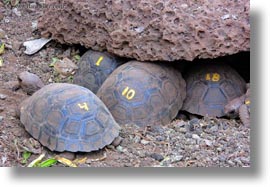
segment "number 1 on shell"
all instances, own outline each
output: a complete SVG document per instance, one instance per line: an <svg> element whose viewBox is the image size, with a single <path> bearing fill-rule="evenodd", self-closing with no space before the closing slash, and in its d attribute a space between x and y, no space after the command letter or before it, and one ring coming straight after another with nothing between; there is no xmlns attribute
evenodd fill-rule
<svg viewBox="0 0 270 187"><path fill-rule="evenodd" d="M100 64L102 61L104 57L102 56L100 56L96 63L96 66L100 66Z"/></svg>

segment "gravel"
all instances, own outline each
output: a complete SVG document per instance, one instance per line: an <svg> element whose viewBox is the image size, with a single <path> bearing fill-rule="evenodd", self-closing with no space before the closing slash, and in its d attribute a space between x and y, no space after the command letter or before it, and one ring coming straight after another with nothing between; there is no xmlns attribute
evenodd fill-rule
<svg viewBox="0 0 270 187"><path fill-rule="evenodd" d="M153 153L149 156L152 158L160 162L161 161L165 158L160 154L156 153Z"/></svg>
<svg viewBox="0 0 270 187"><path fill-rule="evenodd" d="M155 166L170 167L250 167L250 140L249 136L250 130L249 128L234 120L210 118L203 118L190 121L177 120L166 126L162 127L162 133L155 131L143 131L133 126L123 126L121 134L124 138L123 148L127 148L127 152L131 152L130 156L134 157L135 156L142 160L141 148L144 150L145 155L149 155L150 158L158 162ZM140 162L141 166L151 166L154 164L150 162Z"/></svg>

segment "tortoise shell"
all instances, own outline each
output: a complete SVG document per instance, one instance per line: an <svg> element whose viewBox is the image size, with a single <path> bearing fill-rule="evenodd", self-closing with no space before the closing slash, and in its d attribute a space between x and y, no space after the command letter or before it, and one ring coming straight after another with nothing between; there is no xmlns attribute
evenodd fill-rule
<svg viewBox="0 0 270 187"><path fill-rule="evenodd" d="M174 69L164 65L144 62L132 61L120 66L109 76L100 88L97 94L111 112L115 119L120 125L125 124L135 124L141 127L156 125L163 125L168 123L175 118L180 108L182 107L183 101L186 95L186 84L180 72Z"/></svg>
<svg viewBox="0 0 270 187"><path fill-rule="evenodd" d="M20 105L20 120L28 132L44 146L53 151L88 152L100 149L109 144L119 135L119 127L106 107L99 98L86 88L76 85L64 83L55 83L46 86L37 91Z"/></svg>
<svg viewBox="0 0 270 187"><path fill-rule="evenodd" d="M216 117L220 117L225 115L224 108L227 103L235 98L239 97L245 93L245 86L246 84L243 78L233 69L229 65L223 64L201 64L192 67L185 77L187 86L187 96L184 102L182 110L185 110L191 113L200 115L205 116Z"/></svg>
<svg viewBox="0 0 270 187"><path fill-rule="evenodd" d="M94 93L96 93L102 84L106 79L120 64L115 57L110 54L106 52L98 52L90 50L89 50L82 56L78 64L78 70L76 74L74 75L74 79L73 83L85 87L89 89Z"/></svg>

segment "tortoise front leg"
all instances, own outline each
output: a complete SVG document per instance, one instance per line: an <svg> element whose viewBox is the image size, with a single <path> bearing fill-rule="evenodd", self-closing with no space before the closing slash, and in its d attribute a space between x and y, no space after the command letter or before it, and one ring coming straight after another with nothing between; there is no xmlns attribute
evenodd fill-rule
<svg viewBox="0 0 270 187"><path fill-rule="evenodd" d="M239 115L242 122L245 126L249 127L250 125L250 113L248 109L248 106L245 104L244 104L240 106L239 111Z"/></svg>

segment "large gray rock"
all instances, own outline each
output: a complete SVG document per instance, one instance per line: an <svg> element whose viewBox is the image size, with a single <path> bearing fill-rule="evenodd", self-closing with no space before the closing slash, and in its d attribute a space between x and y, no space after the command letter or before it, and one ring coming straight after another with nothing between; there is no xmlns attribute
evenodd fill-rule
<svg viewBox="0 0 270 187"><path fill-rule="evenodd" d="M80 44L86 47L96 50L105 50L121 56L135 58L142 61L152 61L159 60L172 61L181 59L192 60L195 58L213 58L236 53L240 51L250 51L250 45L249 0L235 0L231 1L217 0L199 0L195 1L181 0L82 0L78 1L68 0L63 1L57 0L46 0L46 6L51 5L44 9L44 14L39 23L39 28L42 32L42 36L52 36L52 38L62 43L75 44Z"/></svg>

